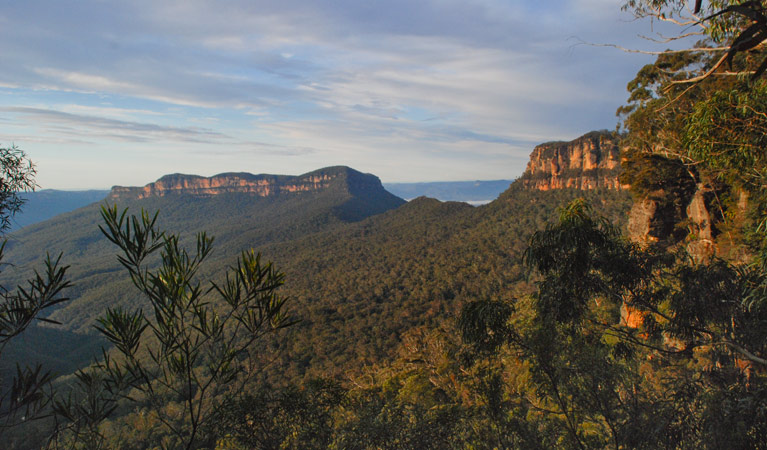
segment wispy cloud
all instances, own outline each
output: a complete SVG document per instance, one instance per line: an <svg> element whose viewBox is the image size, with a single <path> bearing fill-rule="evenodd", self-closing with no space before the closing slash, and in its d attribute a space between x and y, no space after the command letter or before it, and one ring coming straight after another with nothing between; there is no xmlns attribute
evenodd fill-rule
<svg viewBox="0 0 767 450"><path fill-rule="evenodd" d="M224 134L212 130L196 127L174 127L162 126L150 123L143 123L99 117L95 116L69 113L55 110L26 107L0 107L0 112L16 114L25 116L26 120L36 123L43 129L55 134L67 134L92 140L97 137L113 140L139 143L143 142L176 141L200 143L219 143L229 138Z"/></svg>

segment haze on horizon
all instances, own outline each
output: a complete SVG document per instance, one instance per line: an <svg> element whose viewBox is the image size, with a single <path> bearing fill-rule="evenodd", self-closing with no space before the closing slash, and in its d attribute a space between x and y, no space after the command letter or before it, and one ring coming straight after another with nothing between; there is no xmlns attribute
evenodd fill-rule
<svg viewBox="0 0 767 450"><path fill-rule="evenodd" d="M208 176L223 172L301 174L324 166L345 165L379 176L384 182L511 179L521 175L533 146L547 140L569 140L593 129L615 128L615 109L626 100L625 84L652 57L625 53L611 48L579 45L581 41L616 44L636 48L648 46L637 34L650 34L649 26L620 11L620 4L609 0L535 1L470 0L361 2L351 0L324 2L301 0L278 2L239 0L224 2L201 0L108 2L96 0L72 2L31 0L5 3L0 10L0 47L5 60L0 73L0 145L16 144L37 164L39 187L61 189L107 188L113 185L143 185L171 172Z"/></svg>

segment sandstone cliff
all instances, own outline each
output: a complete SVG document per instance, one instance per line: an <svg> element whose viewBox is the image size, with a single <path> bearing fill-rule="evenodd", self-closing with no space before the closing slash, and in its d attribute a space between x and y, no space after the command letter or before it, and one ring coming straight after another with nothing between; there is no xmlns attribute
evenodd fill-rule
<svg viewBox="0 0 767 450"><path fill-rule="evenodd" d="M612 133L604 131L589 133L569 142L552 142L539 145L533 150L526 170L520 180L525 188L543 190L570 188L581 189L585 190L599 188L620 189L627 188L619 183L618 178L620 171L620 152L617 137Z"/></svg>
<svg viewBox="0 0 767 450"><path fill-rule="evenodd" d="M357 192L383 190L380 180L373 175L363 173L341 166L322 169L298 176L293 176L241 173L224 173L209 177L193 175L175 174L163 176L158 180L143 187L130 187L114 186L108 197L112 199L141 199L151 197L162 197L170 195L188 195L200 197L207 197L230 193L240 193L263 197L267 197L290 193L315 192L334 188Z"/></svg>
<svg viewBox="0 0 767 450"><path fill-rule="evenodd" d="M702 261L716 254L721 254L718 241L718 225L722 218L716 205L717 195L712 187L688 178L686 171L681 171L673 186L663 186L650 192L633 189L635 199L628 219L628 234L631 239L642 244L657 244L663 246L682 244L695 260ZM598 188L619 189L630 189L631 185L619 182L622 161L618 138L614 133L594 131L569 142L554 142L538 145L532 152L527 168L520 181L526 189L545 190L570 188L586 190ZM740 206L740 215L744 215L745 207Z"/></svg>
<svg viewBox="0 0 767 450"><path fill-rule="evenodd" d="M715 256L730 260L743 262L751 259L748 249L739 241L743 224L747 221L748 195L740 190L728 193L721 189L716 189L707 183L692 183L693 189L685 195L671 191L661 190L637 196L629 214L627 230L629 239L644 245L658 245L665 248L682 245L695 262L704 262ZM736 204L722 205L723 196L738 198ZM726 216L723 208L728 208Z"/></svg>

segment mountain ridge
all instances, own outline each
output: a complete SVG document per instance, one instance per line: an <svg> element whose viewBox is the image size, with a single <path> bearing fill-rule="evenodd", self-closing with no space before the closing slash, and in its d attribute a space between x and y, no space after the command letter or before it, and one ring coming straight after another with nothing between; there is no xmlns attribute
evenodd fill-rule
<svg viewBox="0 0 767 450"><path fill-rule="evenodd" d="M113 186L107 198L115 200L140 199L180 194L204 197L229 193L243 193L263 197L289 193L312 192L339 186L355 192L370 191L384 188L380 179L374 175L360 172L345 166L331 166L295 176L289 175L255 174L244 172L227 172L208 177L178 173L166 175L142 187Z"/></svg>

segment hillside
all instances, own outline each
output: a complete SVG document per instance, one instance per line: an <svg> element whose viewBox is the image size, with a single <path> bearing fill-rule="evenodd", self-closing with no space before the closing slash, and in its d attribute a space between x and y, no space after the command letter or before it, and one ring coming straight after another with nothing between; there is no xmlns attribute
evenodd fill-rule
<svg viewBox="0 0 767 450"><path fill-rule="evenodd" d="M267 197L232 192L214 196L200 197L183 193L169 197L159 196L140 199L116 199L120 208L129 208L131 213L139 213L141 209L154 212L162 211L159 221L162 227L180 233L188 239L196 231L209 230L217 237L217 249L207 270L213 272L232 263L240 251L270 243L293 239L303 235L334 228L401 205L404 201L386 192L376 177L360 173L348 168L329 168L311 173L333 177L333 181L322 187L311 191L281 193ZM109 305L131 306L136 304L127 275L123 273L114 255L115 251L98 230L100 204L93 204L28 227L15 233L7 248L7 261L14 265L2 274L4 283L11 284L30 275L33 267L39 267L47 251L53 254L63 253L63 258L70 267L69 277L75 284L67 293L73 300L52 314L53 319L61 321L65 330L92 333L93 320Z"/></svg>
<svg viewBox="0 0 767 450"><path fill-rule="evenodd" d="M399 208L350 226L284 243L265 246L261 249L268 258L278 262L287 274L287 290L295 299L294 307L304 321L289 331L281 363L286 368L279 371L294 377L324 375L345 376L366 366L390 359L406 331L419 326L434 326L453 320L463 304L474 299L511 299L531 292L532 288L521 262L522 255L533 232L542 228L556 217L557 208L576 197L586 197L603 213L620 222L630 204L626 192L603 190L582 192L570 189L541 192L532 191L515 184L491 204L473 208L463 203L443 202L426 198L418 198Z"/></svg>
<svg viewBox="0 0 767 450"><path fill-rule="evenodd" d="M485 204L498 197L502 192L506 190L513 180L481 180L475 181L396 183L382 183L385 189L396 196L408 200L423 196L434 198L443 201L460 201L472 204ZM22 193L20 196L26 201L21 212L17 213L12 220L10 232L27 226L50 219L57 216L105 199L112 191L106 190L71 191L63 190L44 189L38 191Z"/></svg>

